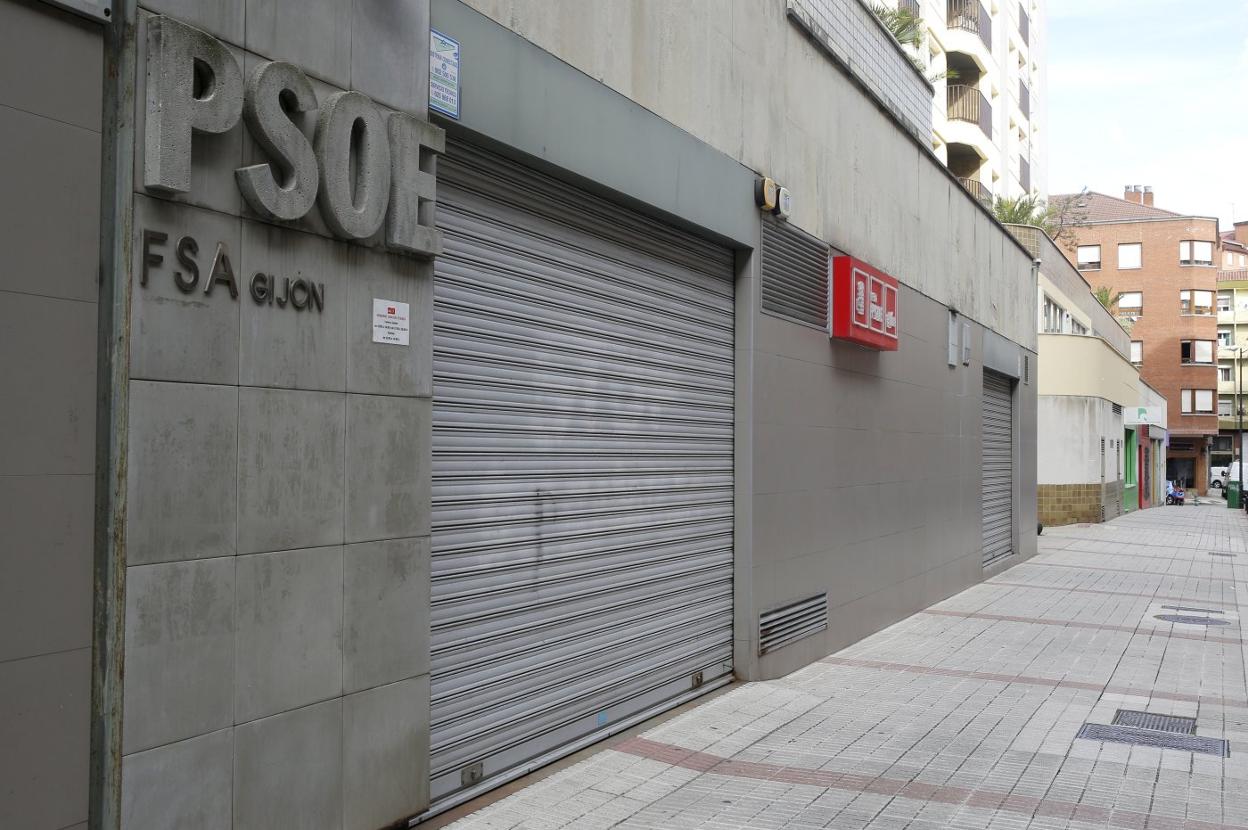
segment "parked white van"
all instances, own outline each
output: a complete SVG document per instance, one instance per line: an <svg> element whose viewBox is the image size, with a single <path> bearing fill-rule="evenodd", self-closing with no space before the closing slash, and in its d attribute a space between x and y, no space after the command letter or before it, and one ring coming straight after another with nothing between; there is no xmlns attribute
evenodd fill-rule
<svg viewBox="0 0 1248 830"><path fill-rule="evenodd" d="M1224 481L1228 481L1229 467L1225 466L1217 467L1210 467L1210 486L1221 489L1224 485Z"/></svg>

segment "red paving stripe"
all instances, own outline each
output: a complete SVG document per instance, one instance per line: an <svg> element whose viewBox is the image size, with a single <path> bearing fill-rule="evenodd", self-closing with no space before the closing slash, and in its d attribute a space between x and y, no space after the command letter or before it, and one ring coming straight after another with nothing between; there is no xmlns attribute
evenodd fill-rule
<svg viewBox="0 0 1248 830"><path fill-rule="evenodd" d="M988 580L982 584L1042 590L1114 596L1122 596L1146 598L1161 601L1178 602L1191 604L1202 603L1209 605L1224 607L1236 607L1235 603L1228 603L1216 600L1145 593L1099 589L1081 588L992 580Z"/></svg>
<svg viewBox="0 0 1248 830"><path fill-rule="evenodd" d="M703 773L790 784L807 785L858 793L868 793L1031 816L1056 817L1070 820L1103 823L1122 828L1162 828L1178 830L1248 830L1243 825L1230 825L1190 819L1175 819L1138 812L1002 792L954 786L943 786L883 777L738 760L691 750L641 737L634 737L613 747L616 751Z"/></svg>
<svg viewBox="0 0 1248 830"><path fill-rule="evenodd" d="M920 614L979 620L1016 622L1058 627L1110 631L1206 642L1235 645L1244 645L1241 637L1222 637L1210 634L1198 634L1172 630L1144 628L1129 626L1000 614L933 609L929 608L919 612Z"/></svg>
<svg viewBox="0 0 1248 830"><path fill-rule="evenodd" d="M1231 557L1211 557L1207 559L1196 559L1180 556L1160 556L1134 552L1117 552L1094 550L1087 550L1076 548L1060 548L1046 551L1040 555L1049 556L1076 555L1085 555L1119 557L1167 561L1172 562L1184 562L1194 564L1220 564L1230 566L1235 564ZM1219 551L1219 553L1236 553L1231 551Z"/></svg>
<svg viewBox="0 0 1248 830"><path fill-rule="evenodd" d="M1084 564L1072 564L1038 561L1032 559L1018 564L1014 567L1038 566L1043 567L1057 567L1061 568L1131 574L1136 576L1159 577L1200 580L1237 584L1248 584L1248 580L1244 580L1222 577L1145 571L1137 569L1115 568Z"/></svg>
<svg viewBox="0 0 1248 830"><path fill-rule="evenodd" d="M827 664L861 668L869 668L906 673L929 675L1048 687L1094 691L1103 694L1117 694L1218 706L1248 709L1248 700L1243 700L1169 692L1142 687L1115 686L1088 682L1030 676L924 666L912 664L830 656L819 661Z"/></svg>

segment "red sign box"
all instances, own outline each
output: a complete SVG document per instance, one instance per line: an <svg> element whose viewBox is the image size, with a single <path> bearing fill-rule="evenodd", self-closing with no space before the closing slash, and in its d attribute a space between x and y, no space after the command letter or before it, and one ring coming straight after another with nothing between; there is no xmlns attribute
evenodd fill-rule
<svg viewBox="0 0 1248 830"><path fill-rule="evenodd" d="M873 349L891 351L898 349L897 315L898 283L896 279L862 261L849 256L833 257L831 269L830 302L831 336Z"/></svg>

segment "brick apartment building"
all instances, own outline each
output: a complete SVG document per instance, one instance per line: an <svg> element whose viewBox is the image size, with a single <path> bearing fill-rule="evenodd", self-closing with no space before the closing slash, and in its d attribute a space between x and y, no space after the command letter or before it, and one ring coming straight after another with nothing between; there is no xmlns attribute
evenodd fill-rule
<svg viewBox="0 0 1248 830"><path fill-rule="evenodd" d="M1054 196L1056 200L1077 199L1076 210L1085 220L1075 231L1078 244L1066 252L1094 288L1106 287L1116 299L1114 310L1131 334L1131 361L1140 367L1141 377L1165 396L1169 409L1170 439L1166 475L1206 493L1209 485L1210 453L1218 447L1218 322L1216 306L1219 238L1217 218L1183 215L1156 207L1151 187L1128 186L1122 199L1094 192L1073 196Z"/></svg>

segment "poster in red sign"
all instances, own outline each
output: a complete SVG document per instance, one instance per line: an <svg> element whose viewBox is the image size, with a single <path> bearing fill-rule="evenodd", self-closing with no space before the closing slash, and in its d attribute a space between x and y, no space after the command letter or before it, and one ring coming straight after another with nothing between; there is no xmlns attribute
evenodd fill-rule
<svg viewBox="0 0 1248 830"><path fill-rule="evenodd" d="M840 256L833 259L831 268L830 303L831 336L873 349L890 351L898 349L897 312L898 283L896 279L866 263L849 256Z"/></svg>

